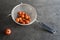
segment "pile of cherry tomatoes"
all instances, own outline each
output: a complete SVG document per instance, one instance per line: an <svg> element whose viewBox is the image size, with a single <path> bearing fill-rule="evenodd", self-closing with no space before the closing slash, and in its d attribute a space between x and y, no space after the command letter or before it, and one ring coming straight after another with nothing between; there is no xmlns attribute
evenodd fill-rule
<svg viewBox="0 0 60 40"><path fill-rule="evenodd" d="M23 11L20 11L16 14L18 14L16 20L16 22L23 24L29 24L31 20L31 18L27 13Z"/></svg>

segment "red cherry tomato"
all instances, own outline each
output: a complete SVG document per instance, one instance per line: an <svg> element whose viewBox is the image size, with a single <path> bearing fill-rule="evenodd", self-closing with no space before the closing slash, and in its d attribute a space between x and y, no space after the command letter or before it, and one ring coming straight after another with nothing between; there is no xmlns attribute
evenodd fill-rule
<svg viewBox="0 0 60 40"><path fill-rule="evenodd" d="M24 20L22 23L23 24L25 24Z"/></svg>
<svg viewBox="0 0 60 40"><path fill-rule="evenodd" d="M19 18L16 18L16 22L19 22Z"/></svg>
<svg viewBox="0 0 60 40"><path fill-rule="evenodd" d="M27 25L30 21L29 20L25 20L25 22Z"/></svg>
<svg viewBox="0 0 60 40"><path fill-rule="evenodd" d="M19 10L18 15L20 15L24 12L22 11L20 11Z"/></svg>
<svg viewBox="0 0 60 40"><path fill-rule="evenodd" d="M23 13L23 11L19 11L18 13L18 17L22 17L21 16Z"/></svg>
<svg viewBox="0 0 60 40"><path fill-rule="evenodd" d="M10 28L6 28L5 30L5 34L8 35L10 35L12 31L11 30Z"/></svg>
<svg viewBox="0 0 60 40"><path fill-rule="evenodd" d="M27 15L24 17L27 19L29 19L29 16Z"/></svg>
<svg viewBox="0 0 60 40"><path fill-rule="evenodd" d="M20 16L19 21L20 23L23 22L22 18Z"/></svg>
<svg viewBox="0 0 60 40"><path fill-rule="evenodd" d="M31 18L27 19L30 21L31 21Z"/></svg>
<svg viewBox="0 0 60 40"><path fill-rule="evenodd" d="M21 13L24 15L25 15L25 12Z"/></svg>
<svg viewBox="0 0 60 40"><path fill-rule="evenodd" d="M23 15L25 14L21 15L22 18L26 17Z"/></svg>

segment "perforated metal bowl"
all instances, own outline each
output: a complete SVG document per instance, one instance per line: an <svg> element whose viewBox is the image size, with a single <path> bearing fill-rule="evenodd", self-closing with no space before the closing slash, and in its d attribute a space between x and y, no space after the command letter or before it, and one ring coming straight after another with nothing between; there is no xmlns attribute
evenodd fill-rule
<svg viewBox="0 0 60 40"><path fill-rule="evenodd" d="M12 9L11 16L14 22L20 25L29 25L36 21L37 15L36 9L32 6L29 4L22 3L16 6ZM31 22L28 24L21 24L16 22L15 20L17 16L17 12L18 12L21 11L27 12L28 16L29 14L31 18Z"/></svg>

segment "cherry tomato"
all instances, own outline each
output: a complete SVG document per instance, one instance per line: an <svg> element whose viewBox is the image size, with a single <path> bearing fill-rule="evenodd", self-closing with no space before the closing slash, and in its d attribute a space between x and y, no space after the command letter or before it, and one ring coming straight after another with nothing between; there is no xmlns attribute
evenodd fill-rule
<svg viewBox="0 0 60 40"><path fill-rule="evenodd" d="M19 22L19 18L16 18L16 22Z"/></svg>
<svg viewBox="0 0 60 40"><path fill-rule="evenodd" d="M25 14L25 18L28 19L31 17L27 14Z"/></svg>
<svg viewBox="0 0 60 40"><path fill-rule="evenodd" d="M24 20L22 23L23 24L25 24Z"/></svg>
<svg viewBox="0 0 60 40"><path fill-rule="evenodd" d="M20 16L19 21L20 23L23 22L22 18Z"/></svg>
<svg viewBox="0 0 60 40"><path fill-rule="evenodd" d="M10 35L12 31L11 30L10 28L6 28L5 30L5 34L8 35Z"/></svg>
<svg viewBox="0 0 60 40"><path fill-rule="evenodd" d="M25 14L21 15L22 18L26 17L23 15Z"/></svg>
<svg viewBox="0 0 60 40"><path fill-rule="evenodd" d="M27 19L23 18L23 22L24 21Z"/></svg>
<svg viewBox="0 0 60 40"><path fill-rule="evenodd" d="M22 20L21 16L19 19L20 20Z"/></svg>
<svg viewBox="0 0 60 40"><path fill-rule="evenodd" d="M24 15L25 15L25 12L21 13Z"/></svg>
<svg viewBox="0 0 60 40"><path fill-rule="evenodd" d="M31 17L29 15L28 17L31 19Z"/></svg>
<svg viewBox="0 0 60 40"><path fill-rule="evenodd" d="M19 10L18 15L20 15L24 12L22 11L20 11Z"/></svg>
<svg viewBox="0 0 60 40"><path fill-rule="evenodd" d="M23 11L19 11L18 13L18 17L22 17L21 16L23 13Z"/></svg>
<svg viewBox="0 0 60 40"><path fill-rule="evenodd" d="M24 17L27 19L29 19L29 16L27 15Z"/></svg>
<svg viewBox="0 0 60 40"><path fill-rule="evenodd" d="M27 19L30 21L31 21L31 18Z"/></svg>
<svg viewBox="0 0 60 40"><path fill-rule="evenodd" d="M30 21L29 20L25 20L25 22L27 25Z"/></svg>

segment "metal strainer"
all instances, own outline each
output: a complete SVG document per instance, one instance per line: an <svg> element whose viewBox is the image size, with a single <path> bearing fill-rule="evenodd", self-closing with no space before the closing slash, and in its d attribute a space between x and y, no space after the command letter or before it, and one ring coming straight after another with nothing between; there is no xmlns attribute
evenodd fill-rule
<svg viewBox="0 0 60 40"><path fill-rule="evenodd" d="M29 4L22 3L16 6L12 9L11 16L14 22L20 25L29 25L35 22L36 20L37 22L36 18L37 20L37 13L35 8ZM21 11L27 12L28 16L29 14L31 18L31 22L28 24L21 24L16 22L15 20L17 16L17 12L18 12ZM53 33L57 32L43 23L41 23L44 29L45 29L52 33Z"/></svg>
<svg viewBox="0 0 60 40"><path fill-rule="evenodd" d="M15 21L17 24L22 25L29 25L36 21L37 15L36 9L30 5L28 4L27 4L22 3L14 7L11 13L11 14L13 21ZM21 24L16 22L15 20L17 16L17 14L20 10L21 11L27 12L27 13L31 18L31 22L28 24Z"/></svg>

